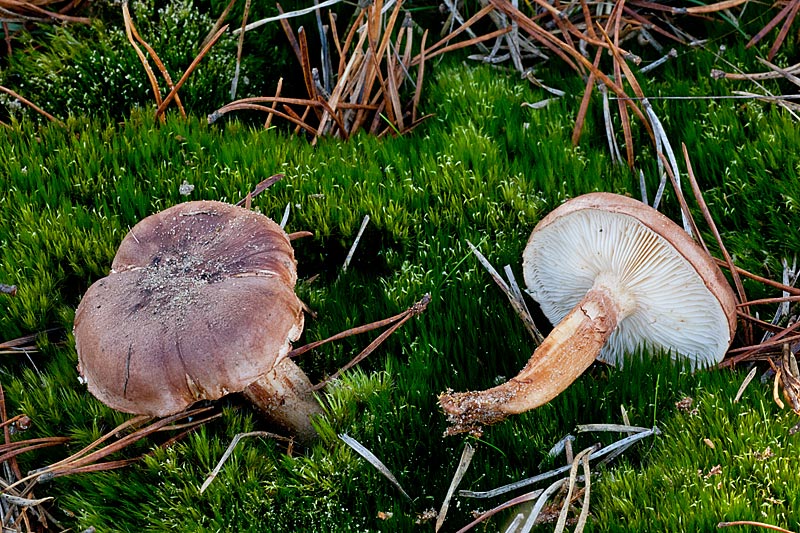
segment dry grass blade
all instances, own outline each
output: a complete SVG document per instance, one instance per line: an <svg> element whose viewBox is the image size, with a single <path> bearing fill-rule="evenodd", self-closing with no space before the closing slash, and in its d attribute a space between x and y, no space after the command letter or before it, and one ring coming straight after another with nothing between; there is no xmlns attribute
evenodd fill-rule
<svg viewBox="0 0 800 533"><path fill-rule="evenodd" d="M223 26L224 22L228 15L236 0L230 0L217 20L201 43L200 48L204 47L219 30Z"/></svg>
<svg viewBox="0 0 800 533"><path fill-rule="evenodd" d="M530 533L534 526L547 501L560 490L567 481L565 477L554 482L541 493L526 519L525 522L520 530L520 533Z"/></svg>
<svg viewBox="0 0 800 533"><path fill-rule="evenodd" d="M748 300L740 277L734 266L733 261L722 240L721 236L705 201L693 170L686 145L682 142L682 149L687 168L688 177L695 199L708 226L714 236L717 243L731 273L740 303ZM746 342L752 342L752 330L746 325ZM743 311L749 314L749 310L746 306Z"/></svg>
<svg viewBox="0 0 800 533"><path fill-rule="evenodd" d="M217 476L239 442L243 438L256 436L267 437L272 439L286 442L291 444L292 439L281 436L270 432L262 431L251 431L253 432L240 433L234 436L234 437L215 467L206 479L200 488L198 493L202 494Z"/></svg>
<svg viewBox="0 0 800 533"><path fill-rule="evenodd" d="M8 420L4 389L0 383L0 420L3 424L3 436L5 445L8 446L12 444L11 437L11 428L10 424L5 424ZM8 465L11 472L17 479L21 479L22 475L15 458L12 455Z"/></svg>
<svg viewBox="0 0 800 533"><path fill-rule="evenodd" d="M53 499L52 497L48 497L36 499L24 498L7 494L2 493L0 496L0 500L13 505L30 507L40 505L44 503Z"/></svg>
<svg viewBox="0 0 800 533"><path fill-rule="evenodd" d="M733 402L734 404L739 402L746 388L753 379L757 373L758 369L755 365L750 371L743 381L738 390L734 398Z"/></svg>
<svg viewBox="0 0 800 533"><path fill-rule="evenodd" d="M769 279L750 272L744 269L734 265L737 274L748 278L771 287L775 288L793 295L800 295L800 288L795 287ZM724 260L715 259L716 265L723 267L730 267Z"/></svg>
<svg viewBox="0 0 800 533"><path fill-rule="evenodd" d="M590 73L584 91L573 130L572 137L572 142L573 146L577 146L580 140L586 116L591 99L592 92L596 83L596 77L594 73ZM613 132L610 131L611 125L610 119L606 116L606 131L609 139L610 147L612 144ZM596 50L593 66L598 69L602 55L602 50ZM608 103L607 95L607 91L604 91L604 103ZM612 150L612 157L614 153Z"/></svg>
<svg viewBox="0 0 800 533"><path fill-rule="evenodd" d="M369 450L355 439L346 434L338 434L340 439L365 459L383 475L410 501L411 497L406 492L395 477L382 461Z"/></svg>
<svg viewBox="0 0 800 533"><path fill-rule="evenodd" d="M796 335L789 335L800 328L800 322L795 322L767 340L754 345L748 345L730 349L728 355L741 354L724 361L719 365L722 367L733 365L745 360L754 355L769 351L777 346L781 346L785 342L800 340L800 334Z"/></svg>
<svg viewBox="0 0 800 533"><path fill-rule="evenodd" d="M673 13L680 14L686 13L687 14L704 14L722 11L744 4L747 0L726 0L712 4L688 7L689 8L673 8Z"/></svg>
<svg viewBox="0 0 800 533"><path fill-rule="evenodd" d="M762 58L757 58L760 62L770 68L776 75L775 77L782 77L786 79L795 85L800 87L800 78L792 70L792 66L788 69L784 69L774 64L769 61Z"/></svg>
<svg viewBox="0 0 800 533"><path fill-rule="evenodd" d="M370 331L394 324L409 315L415 315L423 312L430 301L430 295L426 294L423 298L408 309L394 316L365 325L352 328L334 335L326 339L313 342L292 350L287 355L287 357L297 357L311 350L330 342L338 340L354 335Z"/></svg>
<svg viewBox="0 0 800 533"><path fill-rule="evenodd" d="M208 122L210 124L214 122L220 117L225 114L232 111L251 109L249 110L263 111L281 117L314 135L320 135L317 130L305 122L305 113L302 118L292 111L289 107L284 104L286 113L278 111L273 108L261 105L241 102L236 102L229 104L209 115ZM284 100L281 98L277 98L273 101L279 101ZM310 102L310 106L318 102Z"/></svg>
<svg viewBox="0 0 800 533"><path fill-rule="evenodd" d="M264 129L268 129L270 128L275 109L277 105L277 100L273 102L271 108L271 112L268 113L267 118L264 125ZM281 77L278 81L277 87L276 89L275 98L279 98L280 96L283 84L283 78Z"/></svg>
<svg viewBox="0 0 800 533"><path fill-rule="evenodd" d="M566 465L547 472L487 491L478 492L474 491L459 491L459 495L463 497L480 498L492 498L560 475L570 470L571 465ZM653 428L625 437L593 452L592 459L598 459L611 455L628 448L639 441L652 436L661 434L660 428L654 427Z"/></svg>
<svg viewBox="0 0 800 533"><path fill-rule="evenodd" d="M23 21L30 20L34 21L55 20L66 22L90 24L92 19L85 17L80 17L68 15L60 10L49 10L40 6L44 5L46 6L59 3L55 1L36 2L20 0L0 0L0 8L6 15L10 15L12 21Z"/></svg>
<svg viewBox="0 0 800 533"><path fill-rule="evenodd" d="M616 432L633 434L650 431L650 428L627 425L615 424L586 424L582 425L577 425L577 432Z"/></svg>
<svg viewBox="0 0 800 533"><path fill-rule="evenodd" d="M43 468L32 471L26 476L20 476L18 480L5 487L2 491L6 492L31 481L40 482L62 476L99 469L108 468L109 464L97 462L156 432L166 428L171 424L185 418L196 417L207 412L212 408L207 407L188 410L156 421L119 438L114 442L94 451L100 445L120 435L120 433L150 420L148 416L136 416L121 424L95 441L69 457ZM204 423L211 418L201 418L193 421L194 427ZM131 461L126 459L121 462L117 461L110 462L111 466L119 464L126 464Z"/></svg>
<svg viewBox="0 0 800 533"><path fill-rule="evenodd" d="M302 9L287 13L285 13L279 9L280 15L259 20L249 24L242 29L233 30L234 35L238 34L241 31L249 31L257 28L270 22L279 21L284 21L288 19L312 13L323 7L328 7L343 1L341 0L327 0L312 7Z"/></svg>
<svg viewBox="0 0 800 533"><path fill-rule="evenodd" d="M589 453L582 458L584 474L583 504L575 528L574 533L582 533L588 520L591 486L590 457Z"/></svg>
<svg viewBox="0 0 800 533"><path fill-rule="evenodd" d="M712 78L717 79L742 80L759 81L764 80L777 79L786 76L787 73L793 75L800 74L800 64L796 64L783 69L775 69L772 65L770 71L758 73L732 73L726 72L716 69L712 69L711 74ZM756 58L765 63L771 65L770 63Z"/></svg>
<svg viewBox="0 0 800 533"><path fill-rule="evenodd" d="M301 26L297 33L300 56L299 55L303 77L310 100L317 102L319 97L310 62L306 33ZM322 114L317 107L313 107L314 111L320 119Z"/></svg>
<svg viewBox="0 0 800 533"><path fill-rule="evenodd" d="M455 492L470 464L475 451L473 446L466 442L456 471L452 479L444 500L437 516L435 527L436 533L440 530L445 520L449 508L450 502Z"/></svg>
<svg viewBox="0 0 800 533"><path fill-rule="evenodd" d="M0 464L23 453L47 447L61 445L71 440L67 437L44 437L12 442L0 446Z"/></svg>
<svg viewBox="0 0 800 533"><path fill-rule="evenodd" d="M153 73L145 58L131 38L131 36L140 44L145 48L166 82L169 89L172 90L174 85L170 75L162 61L156 52L139 34L132 22L128 9L126 1L123 5L123 12L126 28L126 34L143 64L150 80L156 97L157 108L161 103L160 89L155 81ZM182 117L186 118L186 112L178 95L176 93L175 98L176 104Z"/></svg>
<svg viewBox="0 0 800 533"><path fill-rule="evenodd" d="M402 108L400 104L400 96L398 90L398 83L396 77L396 70L395 56L392 52L391 47L386 49L387 67L386 85L384 91L386 98L386 106L390 111L390 122L395 125L398 131L402 131L406 129L404 124Z"/></svg>
<svg viewBox="0 0 800 533"><path fill-rule="evenodd" d="M747 307L755 305L759 305L780 303L784 303L795 302L800 301L800 296L794 295L785 295L787 296L768 298L758 299L740 303L737 304L737 307Z"/></svg>
<svg viewBox="0 0 800 533"><path fill-rule="evenodd" d="M674 172L672 163L668 160L666 155L662 151L657 151L657 155L662 164L663 168L671 183L677 199L679 203L680 209L684 223L684 230L687 234L695 239L709 256L711 255L697 227L688 205L680 183L679 178ZM657 138L666 139L666 134L657 118L653 113L655 127L657 134ZM660 186L657 192L657 199L661 198L661 193L663 193L663 187ZM664 151L671 151L671 147L666 150ZM661 144L664 145L663 139Z"/></svg>
<svg viewBox="0 0 800 533"><path fill-rule="evenodd" d="M0 350L10 350L3 353L16 353L24 351L37 351L36 342L40 334L31 334L11 340L0 342Z"/></svg>

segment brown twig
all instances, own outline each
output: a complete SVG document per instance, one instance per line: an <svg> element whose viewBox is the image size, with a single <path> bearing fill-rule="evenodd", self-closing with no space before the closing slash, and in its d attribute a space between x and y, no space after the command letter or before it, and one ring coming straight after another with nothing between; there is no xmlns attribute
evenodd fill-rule
<svg viewBox="0 0 800 533"><path fill-rule="evenodd" d="M388 318L373 322L369 324L355 327L334 335L324 340L316 341L294 349L288 353L287 357L296 357L325 344L329 342L340 340L350 336L360 334L387 326L393 324L411 314L418 314L425 310L426 306L430 301L430 295L425 295L422 300L416 303L411 307L403 312Z"/></svg>
<svg viewBox="0 0 800 533"><path fill-rule="evenodd" d="M730 522L719 522L717 526L718 528L722 528L734 526L745 526L758 527L771 530L776 531L783 533L794 533L790 530L786 529L774 525L753 521L732 521Z"/></svg>
<svg viewBox="0 0 800 533"><path fill-rule="evenodd" d="M792 24L800 9L800 0L790 0L772 20L766 25L747 43L746 47L751 47L759 42L773 29L785 18L784 24L768 54L768 59L772 60L785 39Z"/></svg>
<svg viewBox="0 0 800 533"><path fill-rule="evenodd" d="M126 36L143 66L147 77L151 85L156 103L156 107L160 107L162 100L159 86L151 67L144 53L142 52L133 36L133 23L130 14L128 0L123 0L122 5L123 18L126 32Z"/></svg>
<svg viewBox="0 0 800 533"><path fill-rule="evenodd" d="M162 61L154 49L141 37L133 23L128 10L128 4L127 0L123 2L123 12L126 29L126 35L133 46L143 65L156 95L156 100L157 108L161 103L161 97L160 90L148 62L136 45L133 40L134 39L145 48L162 75L167 84L168 88L172 90L174 86L170 75ZM182 117L186 118L186 113L178 95L176 93L175 100L176 104Z"/></svg>
<svg viewBox="0 0 800 533"><path fill-rule="evenodd" d="M270 187L275 183L281 180L284 176L284 174L280 173L279 174L275 174L265 179L258 183L254 190L248 193L246 197L236 203L235 205L240 206L244 204L247 198L251 199L256 196L260 194Z"/></svg>
<svg viewBox="0 0 800 533"><path fill-rule="evenodd" d="M0 85L0 91L5 93L18 100L25 105L26 105L49 120L58 124L61 126L65 126L64 122L47 112L29 100L25 98L13 90Z"/></svg>
<svg viewBox="0 0 800 533"><path fill-rule="evenodd" d="M734 265L733 267L737 274L748 278L766 285L786 292L792 295L800 295L800 288L795 287L778 282L758 275L750 272L744 269ZM718 266L724 267L729 269L732 267L725 261L714 258L714 260Z"/></svg>
<svg viewBox="0 0 800 533"><path fill-rule="evenodd" d="M178 91L208 52L224 33L228 29L228 25L224 25L201 50L191 63L179 80L167 95L156 111L155 115L155 119L159 118L169 104L175 97Z"/></svg>
<svg viewBox="0 0 800 533"><path fill-rule="evenodd" d="M718 229L705 202L703 195L693 171L691 163L685 143L682 143L682 150L687 167L690 184L696 201L706 222L714 237L731 273L740 303L748 300L740 277L734 267L732 258L725 247ZM752 342L752 329L746 324L746 342ZM749 313L749 309L745 306L742 310L746 313Z"/></svg>

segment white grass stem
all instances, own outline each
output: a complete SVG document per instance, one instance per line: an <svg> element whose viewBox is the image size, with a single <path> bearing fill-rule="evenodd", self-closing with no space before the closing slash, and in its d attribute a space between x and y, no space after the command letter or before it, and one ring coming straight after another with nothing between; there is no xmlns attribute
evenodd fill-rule
<svg viewBox="0 0 800 533"><path fill-rule="evenodd" d="M535 524L536 520L550 497L556 493L564 484L567 480L563 478L554 482L544 490L544 492L540 495L522 527L519 533L530 533Z"/></svg>
<svg viewBox="0 0 800 533"><path fill-rule="evenodd" d="M555 533L562 533L565 531L567 515L569 510L573 492L577 481L577 473L580 465L584 458L588 459L591 455L591 452L595 450L594 446L581 451L575 457L572 463L569 478L567 493L564 500L554 532Z"/></svg>
<svg viewBox="0 0 800 533"><path fill-rule="evenodd" d="M233 31L234 36L243 31L249 31L255 29L268 23L300 16L308 14L318 10L321 8L335 5L343 0L327 0L314 6L282 14L277 16L265 18L251 23L242 28L237 29Z"/></svg>
<svg viewBox="0 0 800 533"><path fill-rule="evenodd" d="M466 442L457 468L447 492L436 521L435 530L437 533L441 528L444 522L449 508L450 502L455 492L470 464L475 451L474 447L468 442Z"/></svg>
<svg viewBox="0 0 800 533"><path fill-rule="evenodd" d="M346 434L338 434L339 438L365 459L392 483L407 499L411 500L411 498L402 487L396 478L380 459L355 439Z"/></svg>
<svg viewBox="0 0 800 533"><path fill-rule="evenodd" d="M675 180L675 184L678 194L682 194L680 172L675 154L664 128L661 122L655 113L649 101L645 98L642 103L653 128L656 139L660 137L663 144L663 150L670 164ZM689 222L689 213L684 212L681 208L681 215L683 227L686 232L689 236L693 236L692 228Z"/></svg>
<svg viewBox="0 0 800 533"><path fill-rule="evenodd" d="M504 533L515 533L520 525L523 521L525 517L524 513L518 513L510 523Z"/></svg>
<svg viewBox="0 0 800 533"><path fill-rule="evenodd" d="M737 392L733 401L734 404L739 402L746 388L753 379L758 371L758 367L754 366L753 367L748 374L740 386Z"/></svg>
<svg viewBox="0 0 800 533"><path fill-rule="evenodd" d="M639 181L641 194L642 198L642 202L647 205L649 204L645 179L643 171L640 168L639 173Z"/></svg>
<svg viewBox="0 0 800 533"><path fill-rule="evenodd" d="M544 338L536 326L517 285L517 296L509 284L502 277L486 258L471 242L467 241L468 246L480 263L487 271L495 282L505 294L515 311L536 343L540 345ZM512 284L516 285L515 280Z"/></svg>
<svg viewBox="0 0 800 533"><path fill-rule="evenodd" d="M370 219L368 213L364 218L358 232L356 237L347 255L344 263L342 269L343 274L347 270L357 247L361 238Z"/></svg>
<svg viewBox="0 0 800 533"><path fill-rule="evenodd" d="M198 491L202 494L216 477L217 476L239 442L242 438L254 436L263 436L278 440L281 440L291 442L291 440L273 433L262 431L255 431L251 432L241 433L235 435L225 452L215 467L206 479Z"/></svg>
<svg viewBox="0 0 800 533"><path fill-rule="evenodd" d="M639 433L651 430L648 428L628 425L612 424L587 424L583 425L577 425L577 432L606 432L635 433Z"/></svg>
<svg viewBox="0 0 800 533"><path fill-rule="evenodd" d="M555 477L569 471L572 465L566 465L544 473L484 492L468 491L459 491L459 495L463 497L480 498L490 498ZM653 435L660 435L661 431L657 426L653 428L628 436L600 449L591 455L593 459L599 459L622 449L626 449L637 442Z"/></svg>
<svg viewBox="0 0 800 533"><path fill-rule="evenodd" d="M288 221L290 214L291 207L291 203L287 203L287 204L284 210L280 224L280 228L284 229Z"/></svg>

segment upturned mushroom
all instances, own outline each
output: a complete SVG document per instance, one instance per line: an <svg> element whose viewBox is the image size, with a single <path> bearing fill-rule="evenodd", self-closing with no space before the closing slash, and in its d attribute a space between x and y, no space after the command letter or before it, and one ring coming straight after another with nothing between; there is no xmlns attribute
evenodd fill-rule
<svg viewBox="0 0 800 533"><path fill-rule="evenodd" d="M295 294L296 262L289 238L280 226L262 214L221 202L197 201L180 204L150 216L136 224L123 240L112 263L111 273L93 284L81 300L74 320L74 334L79 361L79 372L93 395L110 407L125 412L163 417L179 412L199 400L214 400L232 392L242 392L271 419L305 441L316 435L310 418L322 412L304 372L287 357L293 343L301 334L304 321L301 302Z"/></svg>
<svg viewBox="0 0 800 533"><path fill-rule="evenodd" d="M517 376L500 385L481 392L445 393L438 399L452 426L448 433L471 431L543 405L561 393L598 358L612 364L621 364L624 355L640 348L671 353L674 358L688 358L696 369L720 362L732 341L736 325L735 298L729 284L710 256L685 232L663 214L637 200L609 193L592 193L567 201L542 219L532 232L523 254L523 272L528 291L555 327Z"/></svg>

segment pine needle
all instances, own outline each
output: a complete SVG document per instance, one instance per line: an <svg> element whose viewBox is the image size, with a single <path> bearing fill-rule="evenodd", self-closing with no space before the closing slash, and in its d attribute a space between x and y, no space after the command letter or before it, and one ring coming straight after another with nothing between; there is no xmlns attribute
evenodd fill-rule
<svg viewBox="0 0 800 533"><path fill-rule="evenodd" d="M380 459L355 439L344 433L337 436L344 442L365 459L392 483L407 499L411 500L411 498L402 487L396 478Z"/></svg>

